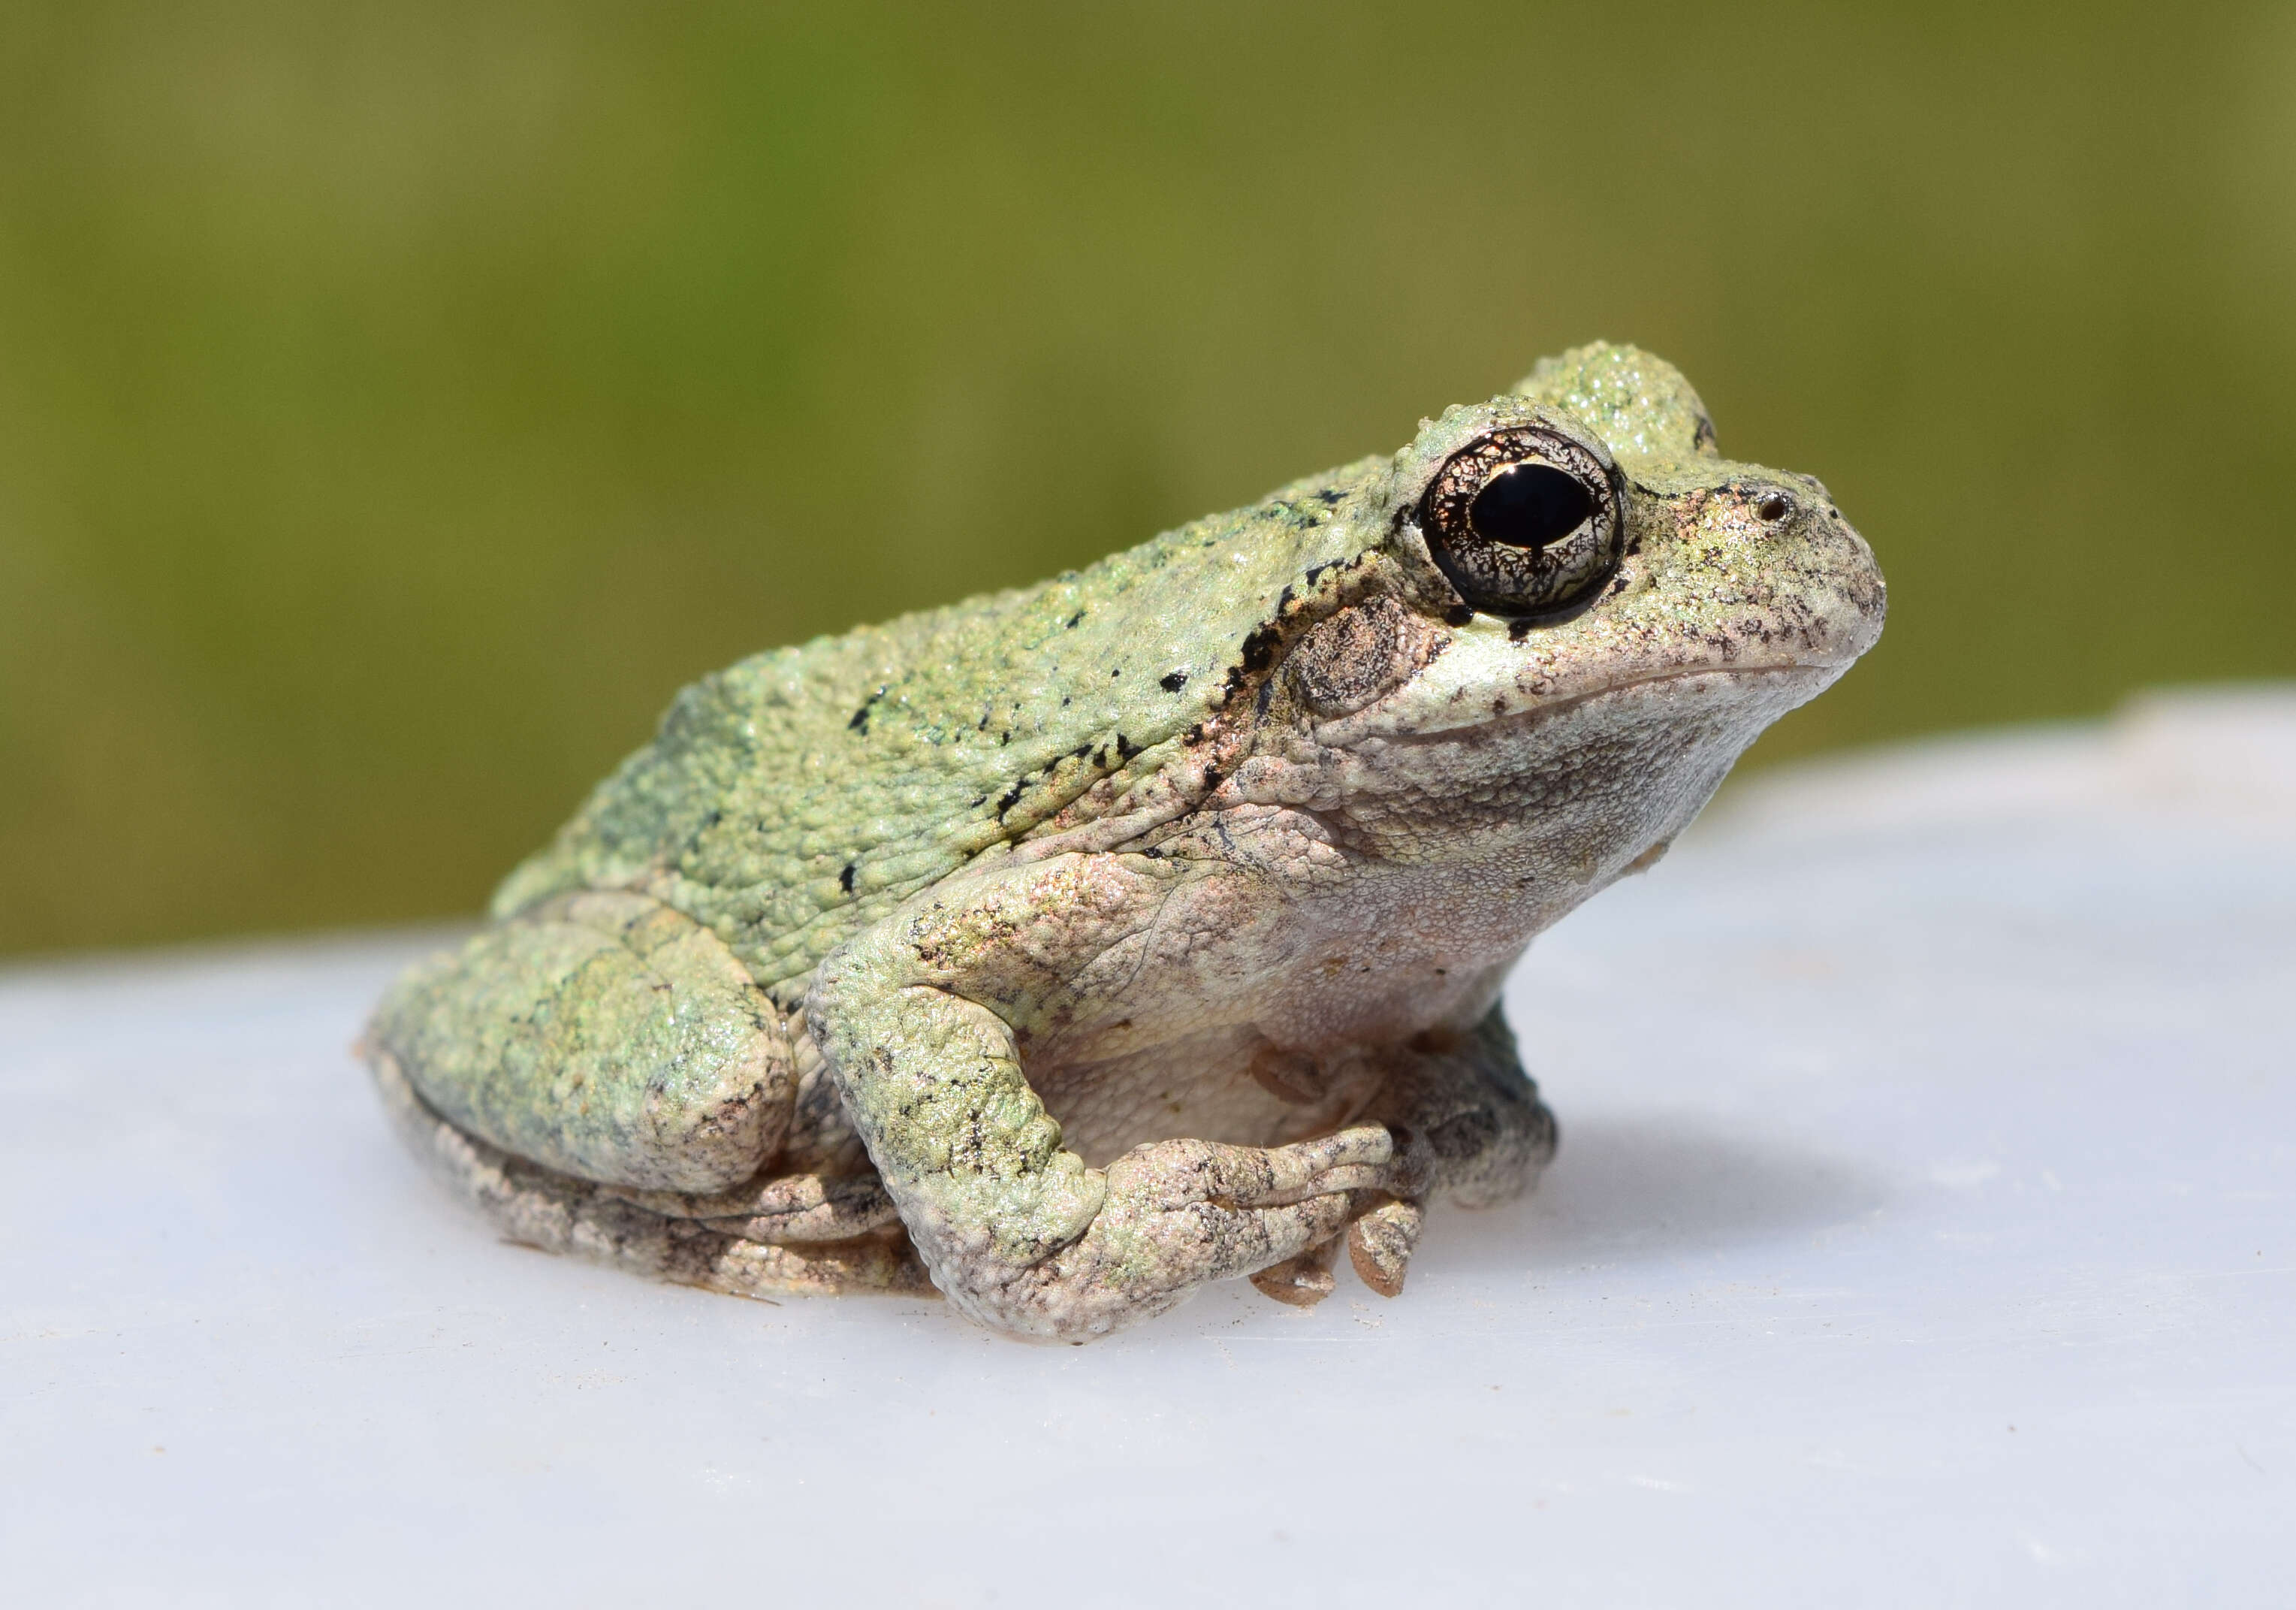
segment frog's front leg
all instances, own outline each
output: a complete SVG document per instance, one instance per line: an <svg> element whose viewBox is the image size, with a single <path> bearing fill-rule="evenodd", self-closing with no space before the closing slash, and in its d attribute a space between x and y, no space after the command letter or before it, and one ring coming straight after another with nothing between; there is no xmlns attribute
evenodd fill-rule
<svg viewBox="0 0 2296 1610"><path fill-rule="evenodd" d="M1521 1064L1513 1037L1496 1004L1472 1031L1432 1031L1387 1054L1389 1076L1365 1115L1382 1121L1396 1137L1399 1150L1391 1195L1356 1218L1347 1234L1351 1262L1367 1286L1390 1298L1399 1292L1431 1200L1444 1199L1474 1209L1513 1200L1534 1183L1557 1146L1557 1125Z"/></svg>
<svg viewBox="0 0 2296 1610"><path fill-rule="evenodd" d="M1395 1151L1385 1129L1370 1124L1297 1145L1264 1150L1184 1138L1141 1146L1100 1171L1070 1150L1024 1075L1015 1031L1058 998L1080 965L1140 935L1185 871L1120 855L1068 855L1013 867L939 890L842 947L823 963L807 1005L808 1023L875 1165L938 1286L971 1318L1013 1335L1078 1342L1167 1310L1199 1285L1275 1265L1330 1238L1346 1224L1353 1193L1387 1188Z"/></svg>

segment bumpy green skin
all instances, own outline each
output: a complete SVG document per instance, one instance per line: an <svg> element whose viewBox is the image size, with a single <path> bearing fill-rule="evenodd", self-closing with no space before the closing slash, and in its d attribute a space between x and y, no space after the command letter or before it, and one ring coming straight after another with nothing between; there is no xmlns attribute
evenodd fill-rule
<svg viewBox="0 0 2296 1610"><path fill-rule="evenodd" d="M653 743L629 759L545 851L512 874L493 902L497 918L565 889L642 885L719 933L778 1001L796 1006L814 965L841 941L886 916L914 893L1082 806L1093 812L1177 758L1182 736L1218 709L1253 638L1311 572L1358 557L1361 535L1336 516L1386 465L1371 459L1287 489L1252 508L1209 518L1054 580L751 657L683 691Z"/></svg>
<svg viewBox="0 0 2296 1610"><path fill-rule="evenodd" d="M1054 821L1104 813L1135 784L1184 756L1183 736L1209 719L1272 657L1272 628L1313 615L1312 603L1358 582L1390 511L1375 505L1390 462L1375 456L1291 484L1249 508L1210 516L1052 580L751 657L681 692L653 743L627 760L546 850L508 878L491 906L497 920L564 890L641 886L715 930L780 1003L795 1006L818 960L922 888ZM1714 439L1702 404L1678 374L1629 348L1600 347L1542 362L1516 395L1568 408L1619 451L1663 472L1663 452L1687 448L1705 480L1717 465L1695 456Z"/></svg>
<svg viewBox="0 0 2296 1610"><path fill-rule="evenodd" d="M378 1009L373 1032L410 1064L425 1069L441 1115L525 1157L574 1176L675 1191L718 1191L745 1181L780 1139L794 1090L794 1072L780 1014L711 935L653 901L628 893L584 891L542 901L473 941L458 958L439 958L403 979Z"/></svg>
<svg viewBox="0 0 2296 1610"><path fill-rule="evenodd" d="M1824 687L1879 635L1884 596L1870 553L1814 481L1719 459L1704 407L1678 373L1635 349L1595 346L1546 362L1511 395L1446 413L1393 459L1365 459L1048 582L750 659L683 692L659 732L496 897L496 928L395 990L370 1035L377 1078L426 1151L527 1238L736 1291L914 1285L901 1238L964 1312L1013 1335L1082 1340L1162 1310L1206 1280L1244 1272L1287 1302L1322 1295L1341 1236L1374 1289L1396 1291L1430 1200L1490 1203L1529 1185L1554 1140L1496 1005L1500 981L1530 936L1611 881L1654 859L1765 724ZM1447 458L1489 431L1526 424L1562 431L1618 473L1627 555L1599 596L1571 619L1534 627L1468 609L1431 557L1418 499Z"/></svg>

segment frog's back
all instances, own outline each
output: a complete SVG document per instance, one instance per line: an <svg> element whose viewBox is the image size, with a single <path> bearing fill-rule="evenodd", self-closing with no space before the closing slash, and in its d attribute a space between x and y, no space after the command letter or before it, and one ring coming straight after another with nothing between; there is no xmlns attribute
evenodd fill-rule
<svg viewBox="0 0 2296 1610"><path fill-rule="evenodd" d="M1012 844L1110 778L1117 790L1157 770L1270 651L1264 628L1324 569L1357 558L1360 527L1341 516L1374 485L1386 460L1372 458L1288 487L1249 509L1207 518L1056 579L752 657L684 689L650 743L603 783L552 846L515 870L495 898L497 917L570 888L640 888L716 930L771 993L792 1005L813 965L841 940L976 857Z"/></svg>

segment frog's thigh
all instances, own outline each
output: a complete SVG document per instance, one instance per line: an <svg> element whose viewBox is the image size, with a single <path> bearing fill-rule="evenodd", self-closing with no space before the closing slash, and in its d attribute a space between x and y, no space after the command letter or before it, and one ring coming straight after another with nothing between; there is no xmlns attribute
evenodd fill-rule
<svg viewBox="0 0 2296 1610"><path fill-rule="evenodd" d="M692 1201L626 1191L565 1178L478 1139L430 1109L406 1079L395 1057L378 1047L372 1053L373 1072L386 1106L423 1160L490 1217L513 1243L614 1265L632 1272L744 1296L824 1295L864 1292L936 1296L922 1264L897 1228L877 1226L865 1180L783 1179L764 1187L765 1196L804 1198L826 1187L828 1199L844 1210L851 1238L829 1244L770 1244L720 1225L698 1222L683 1211ZM819 1234L835 1227L816 1222L775 1228Z"/></svg>
<svg viewBox="0 0 2296 1610"><path fill-rule="evenodd" d="M795 1087L788 1038L780 1014L724 943L707 929L657 901L624 892L586 892L549 900L476 937L459 953L409 975L381 1005L369 1033L375 1052L391 1058L429 1107L478 1138L562 1173L604 1184L685 1192L719 1191L753 1176L777 1148L787 1124Z"/></svg>

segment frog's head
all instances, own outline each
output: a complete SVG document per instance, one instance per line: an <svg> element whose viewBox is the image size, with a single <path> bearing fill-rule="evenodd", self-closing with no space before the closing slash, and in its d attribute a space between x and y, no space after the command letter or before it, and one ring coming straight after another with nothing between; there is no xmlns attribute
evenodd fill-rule
<svg viewBox="0 0 2296 1610"><path fill-rule="evenodd" d="M1881 633L1885 592L1871 551L1815 479L1721 458L1705 408L1677 370L1632 348L1596 345L1546 361L1512 394L1447 412L1349 499L1363 543L1275 671L1242 784L1262 765L1269 799L1306 792L1363 848L1392 863L1497 869L1550 917L1660 848L1689 820L1762 727L1831 684Z"/></svg>

